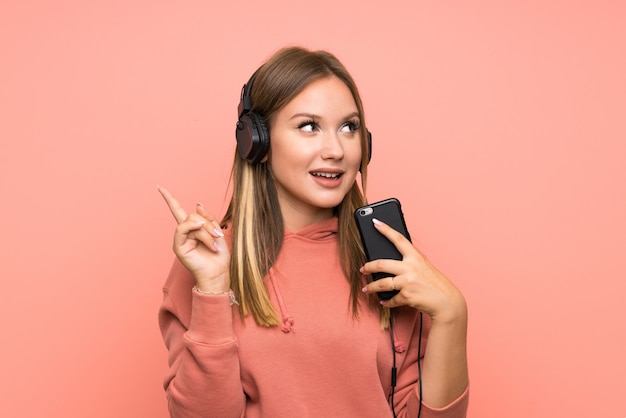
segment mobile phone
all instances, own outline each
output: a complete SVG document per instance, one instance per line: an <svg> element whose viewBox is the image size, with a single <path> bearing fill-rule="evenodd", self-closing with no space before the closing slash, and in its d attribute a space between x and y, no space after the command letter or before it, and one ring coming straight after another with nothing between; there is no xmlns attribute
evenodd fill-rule
<svg viewBox="0 0 626 418"><path fill-rule="evenodd" d="M375 229L372 219L375 218L383 222L406 237L410 241L410 235L407 229L399 200L395 198L391 198L382 201L366 205L357 209L354 214L367 260L370 261L377 259L389 259L402 260L402 256L395 246L388 239ZM398 291L394 290L377 293L380 299L387 300L393 297ZM378 280L394 275L384 272L372 273L373 280Z"/></svg>

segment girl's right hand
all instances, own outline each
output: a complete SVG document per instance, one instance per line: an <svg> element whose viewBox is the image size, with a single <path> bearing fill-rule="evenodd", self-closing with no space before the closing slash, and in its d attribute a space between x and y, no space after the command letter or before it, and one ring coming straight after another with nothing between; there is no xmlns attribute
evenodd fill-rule
<svg viewBox="0 0 626 418"><path fill-rule="evenodd" d="M195 277L197 286L201 291L214 293L227 292L230 288L230 253L218 222L202 205L198 204L195 213L188 214L185 210L168 190L158 185L158 190L166 202L178 225L174 234L173 251L181 262Z"/></svg>

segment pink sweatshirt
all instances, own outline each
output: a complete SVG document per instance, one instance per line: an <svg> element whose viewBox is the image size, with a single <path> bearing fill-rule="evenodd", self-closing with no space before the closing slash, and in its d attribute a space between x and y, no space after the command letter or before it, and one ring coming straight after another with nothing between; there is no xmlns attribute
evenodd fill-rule
<svg viewBox="0 0 626 418"><path fill-rule="evenodd" d="M179 261L175 262L164 287L164 298L159 315L160 328L169 352L169 367L164 384L172 417L294 418L313 417L365 417L380 418L393 416L388 402L393 359L389 331L380 329L378 314L364 307L358 320L353 319L349 303L349 286L342 273L338 255L337 218L307 226L296 233L287 232L278 258L266 280L272 302L283 319L283 327L258 327L249 314L243 321L227 295L209 296L192 291L195 280ZM398 308L394 324L395 346L398 375L394 403L398 417L416 417L419 404L418 391L418 352L419 314L413 308ZM445 408L435 409L423 404L421 417L465 417L469 396L467 391ZM430 323L424 315L422 356Z"/></svg>

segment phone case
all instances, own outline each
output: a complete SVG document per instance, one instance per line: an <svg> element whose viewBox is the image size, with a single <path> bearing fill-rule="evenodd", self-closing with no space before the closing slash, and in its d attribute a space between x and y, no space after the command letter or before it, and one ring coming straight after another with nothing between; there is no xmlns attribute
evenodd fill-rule
<svg viewBox="0 0 626 418"><path fill-rule="evenodd" d="M390 241L375 229L372 219L375 218L385 223L395 230L401 233L410 241L411 239L405 223L399 200L395 198L392 198L367 205L360 208L355 211L354 215L361 238L367 260L369 261L377 259L389 259L402 260L402 255ZM378 292L379 299L387 300L399 292L395 290L394 291ZM392 275L388 273L381 272L372 274L373 280L378 280Z"/></svg>

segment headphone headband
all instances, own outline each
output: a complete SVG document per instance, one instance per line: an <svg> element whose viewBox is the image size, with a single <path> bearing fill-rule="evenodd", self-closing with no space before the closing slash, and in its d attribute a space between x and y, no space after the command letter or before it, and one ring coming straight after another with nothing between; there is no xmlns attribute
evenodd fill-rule
<svg viewBox="0 0 626 418"><path fill-rule="evenodd" d="M238 120L246 113L250 112L252 107L252 103L251 92L253 83L257 75L260 68L259 67L252 75L248 82L242 86L241 94L240 98L240 102L238 106Z"/></svg>

